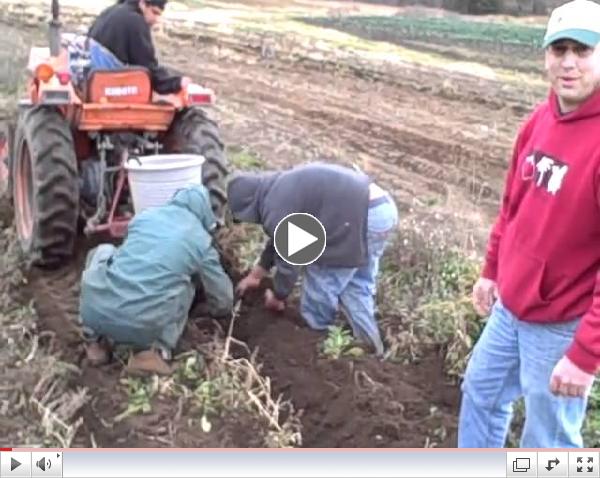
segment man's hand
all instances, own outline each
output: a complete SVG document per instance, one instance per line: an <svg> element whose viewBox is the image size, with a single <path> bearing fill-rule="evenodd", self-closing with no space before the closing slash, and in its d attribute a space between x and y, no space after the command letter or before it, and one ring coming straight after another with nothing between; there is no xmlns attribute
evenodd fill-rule
<svg viewBox="0 0 600 478"><path fill-rule="evenodd" d="M267 289L265 292L265 302L264 304L265 308L273 312L283 312L286 306L285 301L279 300L271 289Z"/></svg>
<svg viewBox="0 0 600 478"><path fill-rule="evenodd" d="M488 315L494 302L498 296L496 282L485 278L479 278L473 288L472 301L474 307L478 314L482 316Z"/></svg>
<svg viewBox="0 0 600 478"><path fill-rule="evenodd" d="M190 77L184 76L181 79L181 87L182 91L184 89L192 83L192 79Z"/></svg>
<svg viewBox="0 0 600 478"><path fill-rule="evenodd" d="M248 290L255 289L259 287L262 280L267 272L265 269L258 265L256 265L246 277L239 282L236 288L236 292L238 296L242 297Z"/></svg>
<svg viewBox="0 0 600 478"><path fill-rule="evenodd" d="M551 376L550 383L550 389L552 393L558 396L571 397L583 397L589 392L594 380L594 375L586 372L577 367L568 357L564 356L556 365Z"/></svg>

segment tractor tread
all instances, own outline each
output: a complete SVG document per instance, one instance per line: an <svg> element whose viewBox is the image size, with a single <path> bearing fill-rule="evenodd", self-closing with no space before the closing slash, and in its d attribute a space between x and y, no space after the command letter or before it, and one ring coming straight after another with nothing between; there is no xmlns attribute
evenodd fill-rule
<svg viewBox="0 0 600 478"><path fill-rule="evenodd" d="M223 143L220 137L218 126L214 121L208 118L204 111L198 108L187 108L178 113L166 137L166 150L170 153L180 153L201 154L204 158L202 181L209 191L211 200L211 205L216 217L221 223L224 219L227 197L225 192L226 188L226 181L229 171Z"/></svg>
<svg viewBox="0 0 600 478"><path fill-rule="evenodd" d="M31 237L21 239L21 243L26 254L36 266L57 267L72 256L77 232L79 187L78 182L77 163L72 135L68 123L56 108L44 106L36 106L26 111L21 119L16 147L15 164L23 153L23 148L29 148L33 172L33 227ZM19 214L16 203L15 214Z"/></svg>

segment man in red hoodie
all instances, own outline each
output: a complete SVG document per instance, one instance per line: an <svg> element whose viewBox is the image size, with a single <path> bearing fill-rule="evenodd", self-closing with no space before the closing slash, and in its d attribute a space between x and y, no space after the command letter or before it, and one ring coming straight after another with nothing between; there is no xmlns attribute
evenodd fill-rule
<svg viewBox="0 0 600 478"><path fill-rule="evenodd" d="M535 109L518 134L506 183L502 206L489 240L485 264L481 277L474 286L473 301L477 311L490 317L470 359L464 378L458 437L458 447L505 447L514 400L524 397L526 416L521 442L522 447L582 447L581 429L585 414L588 395L600 362L600 185L600 4L587 0L574 0L555 9L550 18L544 40L545 64L551 88L548 99Z"/></svg>

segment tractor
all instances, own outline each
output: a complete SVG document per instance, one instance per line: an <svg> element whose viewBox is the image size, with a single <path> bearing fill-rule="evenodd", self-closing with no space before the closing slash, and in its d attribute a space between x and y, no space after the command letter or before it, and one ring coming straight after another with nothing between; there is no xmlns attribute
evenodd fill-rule
<svg viewBox="0 0 600 478"><path fill-rule="evenodd" d="M213 210L218 221L222 223L226 203L225 182L228 172L224 150L217 125L205 114L205 108L214 103L214 91L194 84L190 85L177 94L160 95L152 90L149 72L144 68L130 66L117 70L90 70L82 87L76 85L70 73L68 53L61 43L61 29L58 0L52 0L49 27L49 47L31 49L27 69L29 74L26 97L20 100L18 118L0 133L0 192L4 187L12 199L17 234L24 254L35 266L58 267L73 255L77 236L82 232L86 235L102 233L114 238L123 237L134 212L125 164L129 158L158 154L198 154L203 156L202 181L209 191Z"/></svg>

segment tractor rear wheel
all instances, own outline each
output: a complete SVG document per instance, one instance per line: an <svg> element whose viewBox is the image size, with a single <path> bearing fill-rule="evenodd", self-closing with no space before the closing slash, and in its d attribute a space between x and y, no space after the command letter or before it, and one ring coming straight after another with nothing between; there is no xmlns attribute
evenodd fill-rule
<svg viewBox="0 0 600 478"><path fill-rule="evenodd" d="M68 123L54 107L37 106L24 112L18 125L15 137L14 157L12 163L12 184L16 226L19 239L24 253L35 266L56 267L72 256L77 230L79 191L77 164L72 135Z"/></svg>
<svg viewBox="0 0 600 478"><path fill-rule="evenodd" d="M223 224L227 199L226 192L226 181L228 173L228 167L224 149L217 124L207 117L206 113L198 108L186 108L177 114L165 138L165 149L168 154L186 153L204 155L205 161L202 167L202 176L203 183L209 190L212 208L219 224Z"/></svg>

